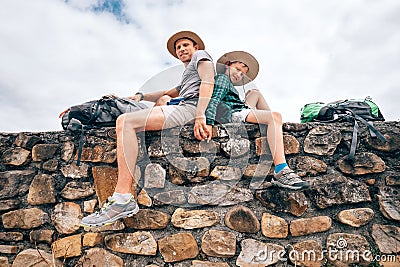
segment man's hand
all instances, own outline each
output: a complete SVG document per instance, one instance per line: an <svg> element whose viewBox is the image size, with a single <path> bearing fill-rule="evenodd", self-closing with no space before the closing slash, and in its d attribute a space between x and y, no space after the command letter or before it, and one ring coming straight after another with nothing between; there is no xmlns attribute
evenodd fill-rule
<svg viewBox="0 0 400 267"><path fill-rule="evenodd" d="M102 96L103 99L108 99L106 98L111 99L109 98L113 99L118 98L118 96L114 94L110 94Z"/></svg>
<svg viewBox="0 0 400 267"><path fill-rule="evenodd" d="M141 100L141 95L140 94L136 94L132 96L129 96L128 98L137 102L140 102Z"/></svg>
<svg viewBox="0 0 400 267"><path fill-rule="evenodd" d="M200 116L195 119L194 128L194 134L195 138L201 141L207 139L208 141L211 140L212 134L212 126L206 124L206 119L204 116Z"/></svg>

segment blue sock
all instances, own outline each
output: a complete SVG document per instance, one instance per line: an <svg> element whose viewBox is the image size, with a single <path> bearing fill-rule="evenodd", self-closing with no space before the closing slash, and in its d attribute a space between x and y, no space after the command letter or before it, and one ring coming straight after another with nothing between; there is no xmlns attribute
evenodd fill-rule
<svg viewBox="0 0 400 267"><path fill-rule="evenodd" d="M284 163L279 164L275 166L275 173L279 173L281 171L286 167L288 167L288 165L285 161Z"/></svg>

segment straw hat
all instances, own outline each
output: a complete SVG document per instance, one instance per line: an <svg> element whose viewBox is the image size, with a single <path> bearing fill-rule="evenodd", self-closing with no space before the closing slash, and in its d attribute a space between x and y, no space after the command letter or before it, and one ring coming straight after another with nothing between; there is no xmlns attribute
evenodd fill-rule
<svg viewBox="0 0 400 267"><path fill-rule="evenodd" d="M189 31L180 31L171 36L167 42L167 48L170 53L175 57L178 58L178 57L175 50L175 44L177 40L185 38L189 39L198 44L199 50L204 50L205 48L205 46L203 42L199 36L193 32Z"/></svg>
<svg viewBox="0 0 400 267"><path fill-rule="evenodd" d="M248 53L244 51L233 51L224 54L218 59L216 69L218 74L219 73L224 73L225 71L225 65L228 61L229 62L233 63L238 61L244 63L249 69L244 78L243 84L246 84L251 81L255 79L258 74L259 70L259 64L255 57ZM238 84L234 84L237 85L242 85L242 83Z"/></svg>

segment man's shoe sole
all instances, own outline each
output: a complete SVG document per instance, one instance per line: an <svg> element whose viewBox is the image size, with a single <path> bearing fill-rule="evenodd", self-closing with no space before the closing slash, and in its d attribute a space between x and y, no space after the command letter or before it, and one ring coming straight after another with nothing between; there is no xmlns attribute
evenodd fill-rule
<svg viewBox="0 0 400 267"><path fill-rule="evenodd" d="M109 225L122 218L131 217L137 213L138 213L139 209L139 208L137 205L135 209L131 211L123 212L108 220L101 223L95 224L83 224L81 221L80 226L81 226L85 228L92 227L98 227L106 225Z"/></svg>
<svg viewBox="0 0 400 267"><path fill-rule="evenodd" d="M310 187L310 185L300 186L294 186L280 183L280 182L273 179L272 178L271 183L279 187L284 188L295 190L306 189Z"/></svg>

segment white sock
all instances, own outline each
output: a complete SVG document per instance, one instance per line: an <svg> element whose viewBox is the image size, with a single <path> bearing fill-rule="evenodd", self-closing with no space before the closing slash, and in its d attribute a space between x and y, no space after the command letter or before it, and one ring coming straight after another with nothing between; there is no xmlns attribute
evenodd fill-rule
<svg viewBox="0 0 400 267"><path fill-rule="evenodd" d="M125 203L131 198L132 194L130 193L123 194L121 193L114 192L112 196L112 198L114 198L116 202L116 203L123 204Z"/></svg>

